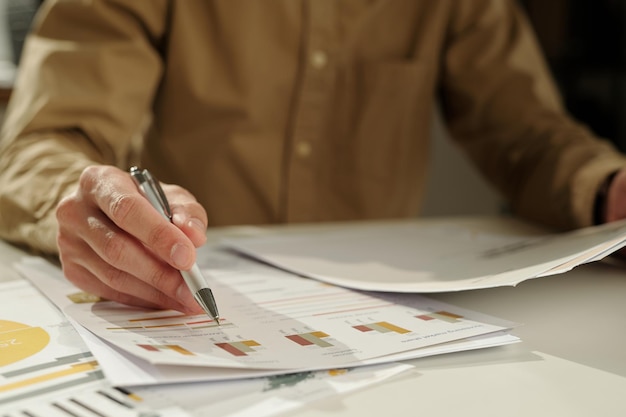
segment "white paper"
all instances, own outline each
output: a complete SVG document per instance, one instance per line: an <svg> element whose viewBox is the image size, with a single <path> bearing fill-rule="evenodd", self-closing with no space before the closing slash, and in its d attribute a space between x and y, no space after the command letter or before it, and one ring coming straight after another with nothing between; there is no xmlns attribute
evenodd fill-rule
<svg viewBox="0 0 626 417"><path fill-rule="evenodd" d="M580 264L597 260L623 247L626 243L626 222L618 222L565 233L532 237L508 234L494 234L459 226L420 224L416 223L339 227L329 230L295 234L266 235L225 239L222 244L237 251L298 274L350 288L375 291L418 292L440 292L476 289L517 284L528 279L567 271Z"/></svg>

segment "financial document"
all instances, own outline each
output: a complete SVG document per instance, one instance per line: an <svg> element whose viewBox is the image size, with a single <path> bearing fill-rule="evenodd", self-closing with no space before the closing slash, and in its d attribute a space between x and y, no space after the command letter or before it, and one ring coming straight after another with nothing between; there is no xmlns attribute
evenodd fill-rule
<svg viewBox="0 0 626 417"><path fill-rule="evenodd" d="M0 413L4 416L44 416L48 417L65 416L99 416L132 417L147 416L158 417L165 416L156 409L146 407L141 398L126 390L113 387L104 377L101 367L72 326L57 309L26 281L16 281L0 284ZM188 414L171 414L172 417L188 417Z"/></svg>
<svg viewBox="0 0 626 417"><path fill-rule="evenodd" d="M411 365L394 363L353 369L338 369L223 382L126 387L122 384L114 385L104 377L101 366L68 321L39 291L26 281L0 283L0 413L3 417L32 416L61 417L200 417L253 415L263 417L298 408L311 401L355 390L413 370Z"/></svg>
<svg viewBox="0 0 626 417"><path fill-rule="evenodd" d="M515 342L517 338L508 334L514 323L463 310L416 295L376 294L355 291L296 276L227 252L214 251L204 254L212 267L203 271L209 279L223 315L220 327L207 316L188 316L177 312L146 310L95 299L62 282L61 272L35 267L42 261L36 258L22 263L18 268L58 305L68 316L119 351L138 360L171 370L174 366L180 377L183 368L202 380L222 380L264 375L366 365Z"/></svg>

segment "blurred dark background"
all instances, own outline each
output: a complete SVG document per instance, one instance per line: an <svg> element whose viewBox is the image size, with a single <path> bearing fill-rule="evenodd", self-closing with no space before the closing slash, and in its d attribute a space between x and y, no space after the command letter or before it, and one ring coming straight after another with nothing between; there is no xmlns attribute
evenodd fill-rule
<svg viewBox="0 0 626 417"><path fill-rule="evenodd" d="M597 134L612 140L622 151L626 151L626 70L626 0L601 0L585 1L563 0L520 0L526 9L564 99L566 105L571 114L591 128Z"/></svg>

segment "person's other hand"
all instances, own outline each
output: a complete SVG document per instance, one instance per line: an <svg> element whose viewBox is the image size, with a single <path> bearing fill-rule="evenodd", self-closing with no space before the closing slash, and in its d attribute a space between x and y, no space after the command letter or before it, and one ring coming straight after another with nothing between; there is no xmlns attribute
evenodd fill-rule
<svg viewBox="0 0 626 417"><path fill-rule="evenodd" d="M128 172L109 166L91 166L82 172L77 189L58 204L56 211L59 228L57 241L63 270L67 279L83 290L107 299L130 305L152 308L174 309L189 314L203 313L178 271L189 270L195 261L196 248L206 242L207 213L190 193L179 186L162 184L163 189L168 198L173 215L173 224L162 217L140 192Z"/></svg>
<svg viewBox="0 0 626 417"><path fill-rule="evenodd" d="M603 218L604 222L610 222L626 218L626 167L615 174L610 183L605 199L603 210Z"/></svg>

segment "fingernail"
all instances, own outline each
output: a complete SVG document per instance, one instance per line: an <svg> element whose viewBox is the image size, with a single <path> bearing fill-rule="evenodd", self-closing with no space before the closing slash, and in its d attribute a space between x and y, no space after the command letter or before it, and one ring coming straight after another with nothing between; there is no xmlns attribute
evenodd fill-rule
<svg viewBox="0 0 626 417"><path fill-rule="evenodd" d="M180 302L184 304L188 303L190 299L194 297L191 295L190 291L186 284L182 283L178 288L176 292L176 299Z"/></svg>
<svg viewBox="0 0 626 417"><path fill-rule="evenodd" d="M191 227L203 234L206 233L206 227L202 221L196 218L191 218L188 223L190 227Z"/></svg>
<svg viewBox="0 0 626 417"><path fill-rule="evenodd" d="M177 212L172 214L172 222L177 225L179 226L184 225L187 220L187 216Z"/></svg>
<svg viewBox="0 0 626 417"><path fill-rule="evenodd" d="M188 269L188 267L191 263L192 257L192 252L186 245L180 244L175 244L172 248L170 256L171 256L171 260L174 266L179 269Z"/></svg>

